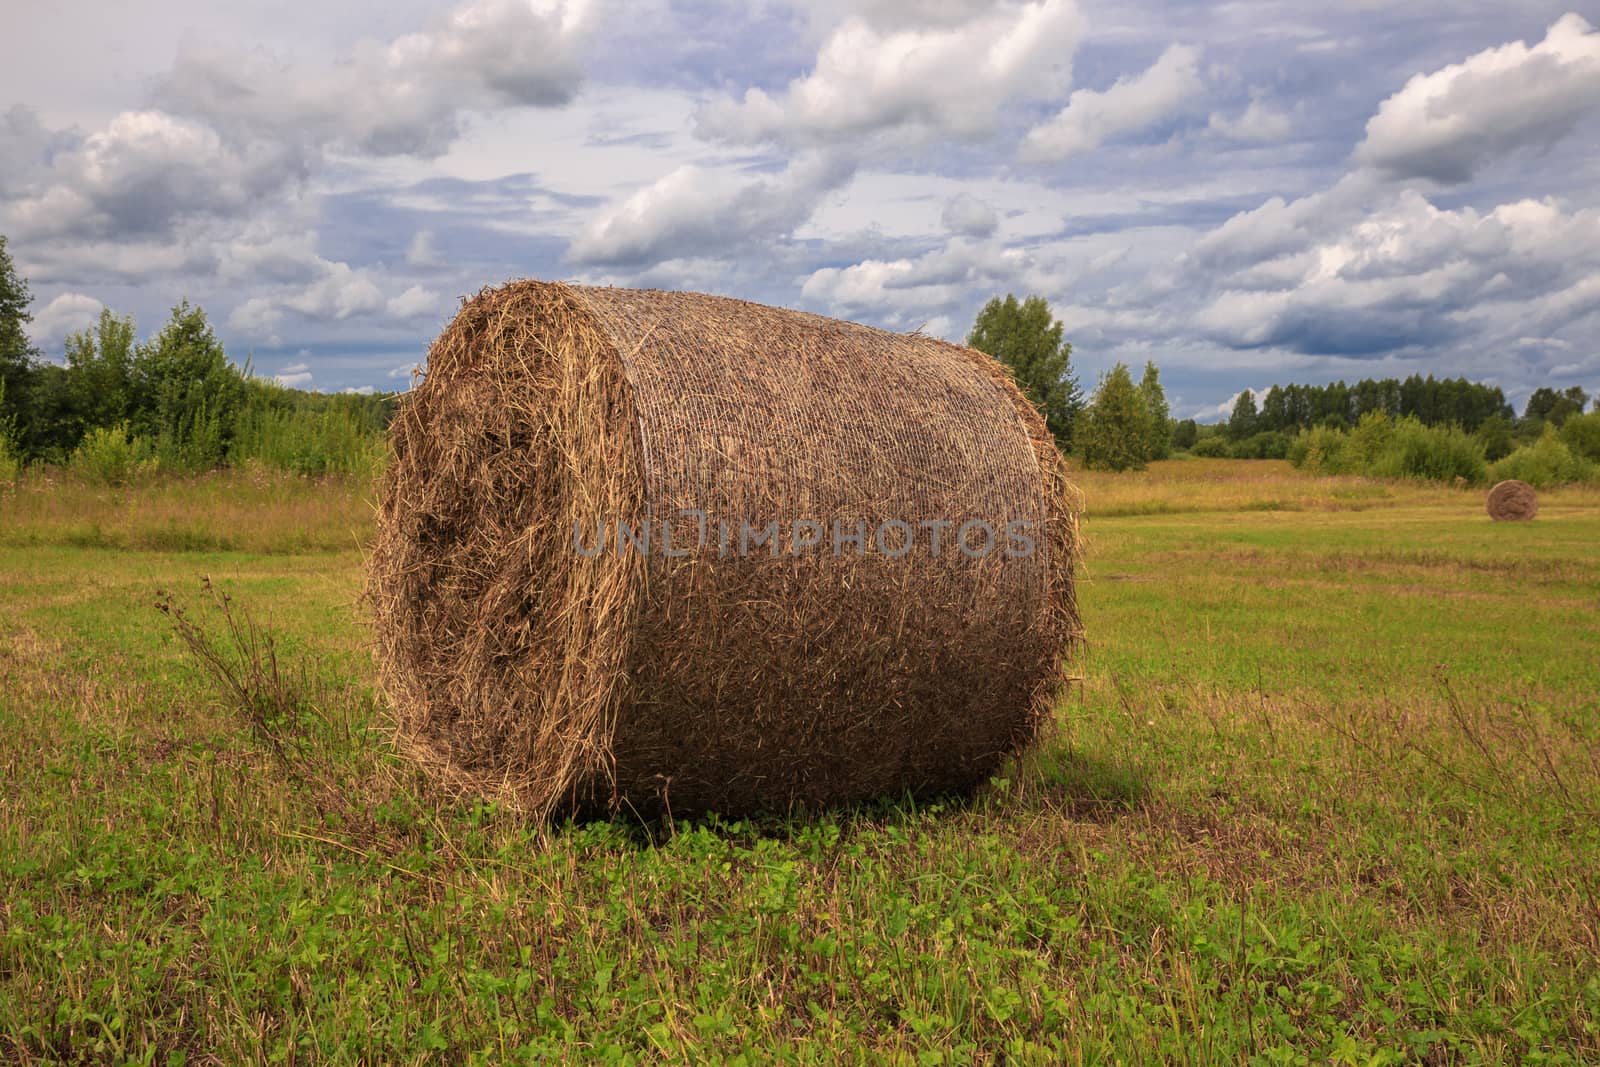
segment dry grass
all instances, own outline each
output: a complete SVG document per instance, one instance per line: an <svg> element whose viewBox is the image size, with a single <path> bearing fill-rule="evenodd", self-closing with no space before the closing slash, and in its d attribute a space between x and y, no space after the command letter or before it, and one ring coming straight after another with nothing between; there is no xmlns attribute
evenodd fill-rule
<svg viewBox="0 0 1600 1067"><path fill-rule="evenodd" d="M1489 515L1494 521L1530 521L1538 516L1539 508L1538 496L1533 487L1524 482L1515 479L1500 482L1493 486L1487 495L1486 508Z"/></svg>
<svg viewBox="0 0 1600 1067"><path fill-rule="evenodd" d="M42 545L167 552L210 552L229 551L287 553L349 550L370 539L372 502L365 482L339 477L316 479L249 465L198 477L158 477L136 486L112 487L90 485L51 468L33 468L0 502L0 544L15 547Z"/></svg>
<svg viewBox="0 0 1600 1067"><path fill-rule="evenodd" d="M1071 582L1077 529L1064 468L1037 414L993 360L959 346L721 298L519 282L478 295L433 346L427 379L409 395L396 423L371 571L383 679L393 699L404 745L455 788L513 802L539 815L577 804L658 813L771 809L845 802L908 790L919 795L972 788L1035 736L1062 683L1060 662L1079 632ZM887 553L869 538L862 552L723 552L717 531L792 527L803 520L820 526L949 523L944 552ZM682 556L608 549L591 558L573 548L573 531L615 530L667 523ZM982 520L1001 538L1012 520L1031 524L1036 553L969 558L949 543L967 520Z"/></svg>
<svg viewBox="0 0 1600 1067"><path fill-rule="evenodd" d="M1418 481L1402 481L1351 476L1327 476L1295 469L1286 461L1242 461L1182 458L1153 463L1147 471L1134 475L1072 469L1072 480L1082 489L1088 516L1104 517L1242 511L1358 511L1376 508L1436 508L1470 500L1472 508L1481 510L1483 500L1477 489ZM1600 486L1570 486L1540 494L1542 503L1557 507L1588 509L1600 505Z"/></svg>

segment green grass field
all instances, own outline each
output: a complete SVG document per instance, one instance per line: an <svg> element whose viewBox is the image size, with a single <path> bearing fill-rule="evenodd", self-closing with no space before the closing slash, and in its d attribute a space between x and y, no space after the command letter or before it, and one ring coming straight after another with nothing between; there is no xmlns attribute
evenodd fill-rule
<svg viewBox="0 0 1600 1067"><path fill-rule="evenodd" d="M765 821L535 827L481 806L437 803L406 766L386 754L359 603L369 512L361 487L240 473L116 492L28 480L0 503L0 1061L123 1063L796 1062L1579 1063L1600 1058L1600 491L1548 493L1533 525L1491 525L1478 492L1309 477L1275 462L1170 462L1143 474L1086 478L1090 554L1081 593L1091 645L1054 740L975 798ZM222 700L155 605L162 589L214 630L203 574L276 633L287 685L319 712L300 733L313 747L279 761L266 731Z"/></svg>

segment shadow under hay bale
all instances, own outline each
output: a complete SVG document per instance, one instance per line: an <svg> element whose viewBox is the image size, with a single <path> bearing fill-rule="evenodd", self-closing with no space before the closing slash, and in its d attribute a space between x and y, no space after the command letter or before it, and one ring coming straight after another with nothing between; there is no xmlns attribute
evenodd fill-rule
<svg viewBox="0 0 1600 1067"><path fill-rule="evenodd" d="M1494 521L1530 521L1538 515L1537 493L1528 483L1518 480L1507 480L1498 483L1489 491L1486 502L1487 512Z"/></svg>
<svg viewBox="0 0 1600 1067"><path fill-rule="evenodd" d="M485 291L467 303L430 350L426 377L407 397L395 420L370 575L381 679L394 707L400 745L455 790L501 799L536 815L596 806L727 814L852 802L887 793L933 794L972 788L1037 735L1056 697L1080 629L1073 591L1077 511L1064 464L1038 414L991 358L961 346L703 294L579 287L527 281ZM967 552L954 544L968 523Z"/></svg>

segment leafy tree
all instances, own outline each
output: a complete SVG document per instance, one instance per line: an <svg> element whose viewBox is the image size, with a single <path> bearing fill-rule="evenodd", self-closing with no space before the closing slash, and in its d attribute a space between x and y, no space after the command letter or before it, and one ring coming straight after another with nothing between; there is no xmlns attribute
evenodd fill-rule
<svg viewBox="0 0 1600 1067"><path fill-rule="evenodd" d="M0 490L15 481L21 469L21 463L14 442L14 420L5 413L5 380L0 377Z"/></svg>
<svg viewBox="0 0 1600 1067"><path fill-rule="evenodd" d="M1063 339L1063 325L1054 319L1047 302L1040 296L1030 296L1020 303L1009 293L1004 299L992 298L981 310L968 337L968 345L994 357L1009 369L1016 383L1040 411L1060 447L1064 450L1072 443L1074 424L1084 401L1070 364L1071 344Z"/></svg>
<svg viewBox="0 0 1600 1067"><path fill-rule="evenodd" d="M202 309L184 302L174 308L170 319L157 336L137 349L131 364L130 389L133 434L154 440L163 466L197 470L221 464L225 456L245 390L243 374L229 362Z"/></svg>
<svg viewBox="0 0 1600 1067"><path fill-rule="evenodd" d="M75 410L85 430L115 426L128 418L134 393L135 325L132 317L118 317L108 309L103 309L96 327L69 336L66 342L69 390Z"/></svg>
<svg viewBox="0 0 1600 1067"><path fill-rule="evenodd" d="M1494 414L1485 419L1478 427L1474 435L1479 444L1483 447L1486 459L1492 463L1510 454L1516 447L1512 423L1502 415Z"/></svg>
<svg viewBox="0 0 1600 1067"><path fill-rule="evenodd" d="M1185 419L1174 424L1171 442L1174 449L1181 451L1192 449L1199 439L1199 427L1194 419Z"/></svg>
<svg viewBox="0 0 1600 1067"><path fill-rule="evenodd" d="M1150 418L1144 397L1134 383L1126 364L1118 363L1102 380L1088 409L1080 435L1085 465L1091 468L1119 471L1144 468L1150 458L1149 447L1151 439Z"/></svg>
<svg viewBox="0 0 1600 1067"><path fill-rule="evenodd" d="M1531 421L1535 420L1543 421L1560 398L1560 394L1555 389L1548 387L1541 387L1534 390L1525 406L1523 417Z"/></svg>
<svg viewBox="0 0 1600 1067"><path fill-rule="evenodd" d="M1149 441L1148 454L1151 459L1165 459L1171 456L1173 430L1169 406L1159 379L1159 371L1153 361L1148 361L1139 384L1139 390L1149 416Z"/></svg>
<svg viewBox="0 0 1600 1067"><path fill-rule="evenodd" d="M1560 431L1561 437L1572 452L1591 462L1600 462L1600 410L1593 413L1576 415L1566 420Z"/></svg>
<svg viewBox="0 0 1600 1067"><path fill-rule="evenodd" d="M1300 387L1292 385L1285 388L1273 384L1261 399L1257 426L1260 431L1277 431L1295 425L1297 421L1293 406L1300 398Z"/></svg>
<svg viewBox="0 0 1600 1067"><path fill-rule="evenodd" d="M75 411L67 369L56 364L41 360L34 364L29 380L25 417L20 427L23 449L29 457L58 462L66 458L81 437L82 423Z"/></svg>
<svg viewBox="0 0 1600 1067"><path fill-rule="evenodd" d="M1348 426L1352 418L1352 390L1343 381L1339 380L1317 391L1319 402L1315 411L1304 422L1310 424L1312 416L1320 425ZM1291 427L1283 427L1279 429L1288 429Z"/></svg>
<svg viewBox="0 0 1600 1067"><path fill-rule="evenodd" d="M1560 395L1546 417L1550 424L1559 428L1572 416L1581 414L1588 401L1586 391L1574 385Z"/></svg>
<svg viewBox="0 0 1600 1067"><path fill-rule="evenodd" d="M30 320L31 294L26 280L19 277L6 247L6 238L0 235L0 383L4 383L0 395L0 419L12 419L20 433L28 420L27 404L38 354L29 340L25 328Z"/></svg>
<svg viewBox="0 0 1600 1067"><path fill-rule="evenodd" d="M1326 385L1275 385L1255 399L1260 408L1253 432L1287 432L1318 427L1349 428L1367 413L1378 412L1394 417L1414 416L1426 425L1458 425L1471 433L1489 416L1499 414L1511 419L1514 415L1500 389L1459 378L1444 380L1414 375L1403 381L1392 378L1379 380L1363 379L1351 386L1340 380Z"/></svg>
<svg viewBox="0 0 1600 1067"><path fill-rule="evenodd" d="M1257 430L1258 414L1255 397L1251 390L1245 389L1237 398L1227 424L1227 434L1230 439L1238 441L1254 435Z"/></svg>
<svg viewBox="0 0 1600 1067"><path fill-rule="evenodd" d="M1559 427L1571 416L1582 412L1589 399L1585 390L1577 385L1562 391L1549 387L1541 387L1532 392L1524 412L1524 418L1530 422L1543 421Z"/></svg>

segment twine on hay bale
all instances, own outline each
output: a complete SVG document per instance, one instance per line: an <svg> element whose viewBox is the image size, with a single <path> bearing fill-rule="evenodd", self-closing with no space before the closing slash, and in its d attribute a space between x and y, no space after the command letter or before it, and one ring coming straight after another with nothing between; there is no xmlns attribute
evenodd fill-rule
<svg viewBox="0 0 1600 1067"><path fill-rule="evenodd" d="M1041 730L1064 679L1064 661L1081 635L1072 584L1078 541L1074 490L1043 422L997 362L962 346L714 296L520 282L484 291L466 304L429 351L426 377L406 398L395 420L370 569L380 679L393 704L399 744L454 790L499 799L538 816L593 807L730 813L845 802L893 792L935 793L978 785ZM949 540L966 521L1030 523L1037 548L1030 554L951 552ZM715 531L761 530L779 521L782 550L724 551ZM914 549L900 556L902 530L837 547L829 527L884 531L900 521L914 532ZM618 549L615 524L656 529L656 552ZM820 545L800 551L798 519L829 529ZM927 523L948 520L942 553L931 553Z"/></svg>
<svg viewBox="0 0 1600 1067"><path fill-rule="evenodd" d="M1518 480L1507 480L1498 483L1489 490L1486 503L1488 514L1495 521L1530 521L1538 515L1538 504L1536 492L1528 483Z"/></svg>

